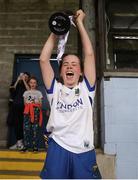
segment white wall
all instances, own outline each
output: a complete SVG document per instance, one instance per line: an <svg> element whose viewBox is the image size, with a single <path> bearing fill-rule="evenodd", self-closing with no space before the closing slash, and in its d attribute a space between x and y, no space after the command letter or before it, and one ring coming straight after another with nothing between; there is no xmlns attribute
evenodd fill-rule
<svg viewBox="0 0 138 180"><path fill-rule="evenodd" d="M108 154L112 154L116 155L116 178L138 178L138 78L110 78L103 80L101 85L102 101L101 99L102 105L101 111L102 115L102 141L104 149L104 153Z"/></svg>

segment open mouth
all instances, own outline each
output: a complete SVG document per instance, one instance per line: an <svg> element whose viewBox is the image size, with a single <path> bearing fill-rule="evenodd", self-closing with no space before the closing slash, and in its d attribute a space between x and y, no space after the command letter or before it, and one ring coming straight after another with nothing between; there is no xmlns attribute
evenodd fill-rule
<svg viewBox="0 0 138 180"><path fill-rule="evenodd" d="M68 76L69 78L74 76L74 73L72 72L67 72L66 74L67 78Z"/></svg>

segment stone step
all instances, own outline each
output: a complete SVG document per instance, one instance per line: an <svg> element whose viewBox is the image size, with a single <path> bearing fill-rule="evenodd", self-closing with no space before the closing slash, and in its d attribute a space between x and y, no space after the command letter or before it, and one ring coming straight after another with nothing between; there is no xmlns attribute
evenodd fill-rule
<svg viewBox="0 0 138 180"><path fill-rule="evenodd" d="M17 159L15 158L26 159L37 159L41 160L45 159L46 154L45 151L41 152L23 152L11 150L0 150L0 158L10 158L8 159L13 158Z"/></svg>
<svg viewBox="0 0 138 180"><path fill-rule="evenodd" d="M46 156L46 153L44 152L21 152L15 151L1 150L0 153L0 179L40 179L39 176L39 174L43 166L44 161Z"/></svg>

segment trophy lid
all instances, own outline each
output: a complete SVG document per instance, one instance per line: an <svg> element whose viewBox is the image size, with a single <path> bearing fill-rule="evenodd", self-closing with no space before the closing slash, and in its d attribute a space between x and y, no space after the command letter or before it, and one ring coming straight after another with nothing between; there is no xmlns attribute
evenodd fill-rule
<svg viewBox="0 0 138 180"><path fill-rule="evenodd" d="M63 35L67 33L69 31L71 23L70 24L70 20L67 14L63 12L57 12L53 14L52 15L49 20L49 27L52 32L57 35Z"/></svg>

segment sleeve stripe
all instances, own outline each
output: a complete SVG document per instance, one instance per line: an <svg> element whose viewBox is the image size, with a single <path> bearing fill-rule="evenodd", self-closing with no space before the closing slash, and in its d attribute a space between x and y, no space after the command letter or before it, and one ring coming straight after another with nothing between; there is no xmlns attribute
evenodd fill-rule
<svg viewBox="0 0 138 180"><path fill-rule="evenodd" d="M93 86L90 85L86 77L84 75L84 79L87 87L90 92L94 91L95 89L95 85Z"/></svg>
<svg viewBox="0 0 138 180"><path fill-rule="evenodd" d="M53 78L50 89L48 89L45 87L46 88L46 92L49 94L52 94L53 92L55 82L55 78Z"/></svg>

